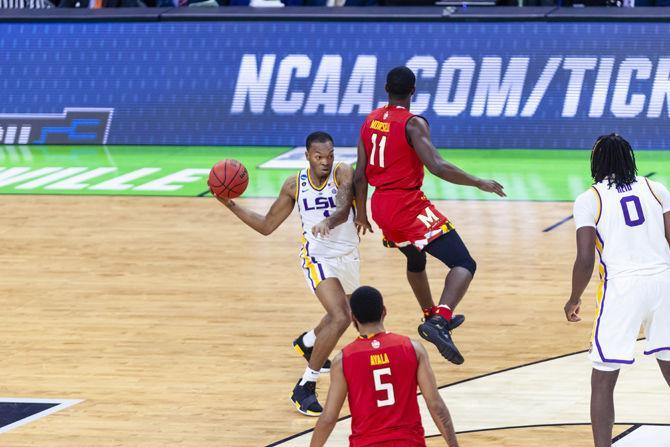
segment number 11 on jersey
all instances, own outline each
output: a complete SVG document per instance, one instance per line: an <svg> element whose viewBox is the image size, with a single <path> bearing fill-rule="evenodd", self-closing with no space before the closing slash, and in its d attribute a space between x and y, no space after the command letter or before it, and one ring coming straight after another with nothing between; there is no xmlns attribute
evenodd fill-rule
<svg viewBox="0 0 670 447"><path fill-rule="evenodd" d="M379 167L383 168L385 167L384 160L384 155L386 143L387 136L385 135L380 138L379 144ZM370 165L375 166L375 155L377 151L377 140L378 136L376 133L372 133L371 138L372 143L372 147L370 159Z"/></svg>

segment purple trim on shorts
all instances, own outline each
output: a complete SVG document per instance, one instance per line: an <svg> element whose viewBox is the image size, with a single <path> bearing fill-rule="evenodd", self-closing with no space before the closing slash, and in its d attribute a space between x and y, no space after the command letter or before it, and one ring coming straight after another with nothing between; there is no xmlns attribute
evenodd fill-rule
<svg viewBox="0 0 670 447"><path fill-rule="evenodd" d="M595 337L596 346L599 354L603 362L612 363L633 364L634 360L609 359L605 357L601 346L599 342L598 335L599 327L600 323L600 319L604 311L605 302L607 289L607 269L606 265L602 259L602 253L599 253L600 262L604 269L605 274L603 279L604 281L604 286L599 315L598 316L596 326ZM596 229L596 235L602 246L604 252L604 241Z"/></svg>
<svg viewBox="0 0 670 447"><path fill-rule="evenodd" d="M317 262L315 262L315 265L317 265L319 271L321 276L321 279L324 280L326 279L326 277L322 268L321 264ZM314 259L313 257L312 259Z"/></svg>
<svg viewBox="0 0 670 447"><path fill-rule="evenodd" d="M302 257L302 266L306 273L307 277L309 280L311 284L313 292L314 290L315 292L316 287L309 273L309 270L306 265L306 258L304 257Z"/></svg>
<svg viewBox="0 0 670 447"><path fill-rule="evenodd" d="M645 356L646 355L649 355L657 352L666 350L670 350L670 346L666 347L662 347L654 349L650 351L644 351Z"/></svg>

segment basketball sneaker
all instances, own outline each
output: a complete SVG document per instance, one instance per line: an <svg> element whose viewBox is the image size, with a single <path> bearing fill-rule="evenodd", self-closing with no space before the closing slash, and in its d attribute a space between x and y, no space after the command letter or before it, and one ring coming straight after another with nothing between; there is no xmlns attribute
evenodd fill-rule
<svg viewBox="0 0 670 447"><path fill-rule="evenodd" d="M418 331L421 337L430 342L436 345L440 353L444 358L453 363L459 365L463 363L464 359L455 345L451 337L450 331L458 326L463 322L464 318L457 320L455 315L450 323L443 317L439 315L433 315L427 319L418 327Z"/></svg>
<svg viewBox="0 0 670 447"><path fill-rule="evenodd" d="M299 337L294 340L292 344L295 350L299 355L303 357L309 362L314 347L306 347L303 342L303 337L307 332L303 332ZM320 369L320 373L329 373L331 366L331 362L328 358Z"/></svg>
<svg viewBox="0 0 670 447"><path fill-rule="evenodd" d="M300 385L301 380L299 380L294 388L291 396L291 400L294 404L298 412L305 415L317 417L321 415L323 409L317 399L316 390L316 382L311 381L307 381L304 385Z"/></svg>
<svg viewBox="0 0 670 447"><path fill-rule="evenodd" d="M453 315L452 320L447 322L448 326L448 330L451 331L455 329L461 325L464 321L465 319L464 315L460 314L456 315Z"/></svg>

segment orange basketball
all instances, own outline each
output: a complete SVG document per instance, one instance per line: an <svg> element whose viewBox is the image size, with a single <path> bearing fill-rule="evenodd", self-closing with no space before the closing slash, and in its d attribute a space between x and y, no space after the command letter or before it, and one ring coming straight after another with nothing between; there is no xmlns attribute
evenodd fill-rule
<svg viewBox="0 0 670 447"><path fill-rule="evenodd" d="M214 195L224 198L235 198L239 196L246 190L249 179L247 170L239 161L232 159L228 159L217 162L210 171L208 181L208 186Z"/></svg>

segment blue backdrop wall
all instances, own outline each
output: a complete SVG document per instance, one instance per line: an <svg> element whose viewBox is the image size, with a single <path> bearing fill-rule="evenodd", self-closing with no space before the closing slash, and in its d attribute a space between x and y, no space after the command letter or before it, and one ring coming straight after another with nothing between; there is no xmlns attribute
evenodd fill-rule
<svg viewBox="0 0 670 447"><path fill-rule="evenodd" d="M64 23L5 23L0 29L0 143L69 143L230 145L300 145L309 132L320 129L332 133L338 145L355 145L364 115L384 102L384 74L395 65L408 65L419 75L412 110L427 117L438 146L460 148L588 148L599 134L617 131L629 138L640 149L670 149L670 23L473 22L469 23L400 22L246 22Z"/></svg>

